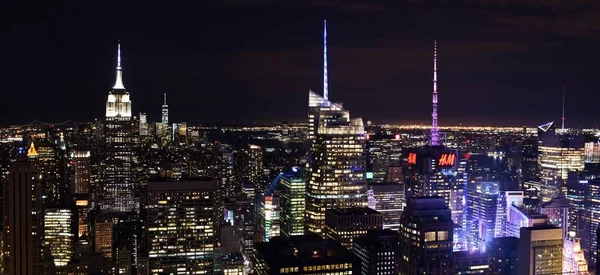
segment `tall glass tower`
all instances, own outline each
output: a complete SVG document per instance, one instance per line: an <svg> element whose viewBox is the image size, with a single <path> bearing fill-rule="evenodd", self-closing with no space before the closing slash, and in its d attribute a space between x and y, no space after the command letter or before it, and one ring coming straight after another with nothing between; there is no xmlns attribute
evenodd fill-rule
<svg viewBox="0 0 600 275"><path fill-rule="evenodd" d="M105 139L105 151L106 155L102 194L102 209L109 212L126 212L135 209L135 205L133 193L134 186L132 169L133 155L133 144L134 122L132 119L132 113L130 95L123 85L122 74L120 48L120 43L118 47L116 77L116 81L112 89L108 95L108 99L106 103L106 113L104 129Z"/></svg>
<svg viewBox="0 0 600 275"><path fill-rule="evenodd" d="M348 110L343 109L341 104L333 103L309 90L309 161L308 168L309 174L307 187L306 208L308 222L307 227L308 231L317 234L322 234L325 218L325 210L334 208L367 207L367 184L365 178L366 159L364 154L365 146L363 121L359 118L351 119Z"/></svg>
<svg viewBox="0 0 600 275"><path fill-rule="evenodd" d="M547 202L561 194L567 194L567 180L569 172L578 171L583 171L585 164L585 153L584 144L582 136L576 133L567 133L563 130L560 134L556 132L554 121L546 124L538 126L538 133L540 142L538 162L540 169L542 187L540 191L540 198L542 202Z"/></svg>

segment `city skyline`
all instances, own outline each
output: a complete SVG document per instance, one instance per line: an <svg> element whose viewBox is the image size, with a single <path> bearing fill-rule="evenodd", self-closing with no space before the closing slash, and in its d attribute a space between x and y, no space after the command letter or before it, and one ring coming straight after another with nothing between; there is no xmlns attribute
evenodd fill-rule
<svg viewBox="0 0 600 275"><path fill-rule="evenodd" d="M322 20L328 19L328 55L330 99L334 102L344 102L354 115L378 123L430 124L431 65L432 41L438 39L440 106L440 126L464 125L532 126L561 118L562 85L566 86L566 127L597 126L596 120L585 115L599 96L593 90L595 57L591 53L599 42L592 37L598 32L594 24L583 25L599 10L596 4L580 7L555 2L536 4L532 1L509 5L487 0L471 4L448 4L433 6L416 0L411 3L342 4L333 0L320 5L313 1L294 4L278 4L271 1L231 1L195 6L201 17L189 11L167 8L162 14L156 6L135 7L125 4L94 9L75 5L62 8L39 6L8 28L1 36L12 43L2 46L2 59L7 62L1 73L7 77L5 88L19 93L2 93L3 102L23 102L22 93L28 93L36 99L27 103L30 110L15 120L11 114L19 110L19 104L9 104L0 112L0 125L24 124L36 119L51 122L68 120L83 121L101 117L102 105L97 103L111 87L107 83L114 82L114 57L117 40L122 39L124 82L136 103L133 114L145 112L151 121L159 121L163 93L168 93L172 121L221 123L282 121L299 122L305 117L305 93L309 88L323 95ZM564 23L574 11L582 11L584 16L572 23ZM550 16L556 16L564 25L543 25ZM421 12L419 20L410 10ZM138 7L140 15L129 16ZM258 109L252 107L260 104L270 107ZM162 20L156 21L152 15L161 15ZM30 23L29 19L43 18L47 18ZM42 31L49 36L35 36Z"/></svg>

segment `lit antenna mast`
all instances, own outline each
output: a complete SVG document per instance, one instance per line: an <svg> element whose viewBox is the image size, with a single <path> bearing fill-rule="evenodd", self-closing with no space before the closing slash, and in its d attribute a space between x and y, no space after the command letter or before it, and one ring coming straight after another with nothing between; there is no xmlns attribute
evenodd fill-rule
<svg viewBox="0 0 600 275"><path fill-rule="evenodd" d="M323 86L324 84L323 91L323 96L326 101L328 100L328 82L327 63L327 33L326 20L324 20L324 81Z"/></svg>
<svg viewBox="0 0 600 275"><path fill-rule="evenodd" d="M115 84L113 87L113 89L125 89L124 85L123 84L122 76L121 57L121 52L120 41L119 39L118 47L117 58L116 79Z"/></svg>
<svg viewBox="0 0 600 275"><path fill-rule="evenodd" d="M563 84L562 89L562 133L566 132L565 131L565 87Z"/></svg>
<svg viewBox="0 0 600 275"><path fill-rule="evenodd" d="M434 39L434 66L433 75L434 73L433 83L432 106L433 104L432 117L431 140L431 145L436 146L440 145L439 137L438 122L437 103L438 105L437 74L437 43Z"/></svg>

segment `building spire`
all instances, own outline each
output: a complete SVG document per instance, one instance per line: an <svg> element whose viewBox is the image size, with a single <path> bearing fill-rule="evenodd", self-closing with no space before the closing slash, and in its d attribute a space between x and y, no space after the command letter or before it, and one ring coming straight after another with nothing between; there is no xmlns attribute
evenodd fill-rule
<svg viewBox="0 0 600 275"><path fill-rule="evenodd" d="M324 48L324 71L323 96L326 101L328 101L328 81L327 62L327 35L326 18L324 21L324 34L323 38Z"/></svg>
<svg viewBox="0 0 600 275"><path fill-rule="evenodd" d="M123 86L122 76L121 57L121 52L120 43L120 39L118 45L117 59L116 78L115 85L114 83L113 89L125 89L124 84Z"/></svg>
<svg viewBox="0 0 600 275"><path fill-rule="evenodd" d="M563 84L562 89L562 121L562 125L561 129L563 134L565 130L565 87Z"/></svg>
<svg viewBox="0 0 600 275"><path fill-rule="evenodd" d="M438 103L437 76L437 42L438 41L434 40L434 55L433 74L434 76L433 81L432 108L433 106L432 115L431 141L431 146L436 146L440 145L439 137L438 122L438 118L437 107Z"/></svg>
<svg viewBox="0 0 600 275"><path fill-rule="evenodd" d="M164 93L164 104L162 105L167 105L167 95L168 94Z"/></svg>

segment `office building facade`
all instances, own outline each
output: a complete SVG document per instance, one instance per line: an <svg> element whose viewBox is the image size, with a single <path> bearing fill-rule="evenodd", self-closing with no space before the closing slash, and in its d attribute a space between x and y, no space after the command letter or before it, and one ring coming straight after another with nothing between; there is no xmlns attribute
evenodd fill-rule
<svg viewBox="0 0 600 275"><path fill-rule="evenodd" d="M395 275L399 273L400 251L400 236L397 232L390 230L374 230L369 232L365 235L354 240L352 250L354 255L360 259L360 274L365 275L375 274L390 275Z"/></svg>
<svg viewBox="0 0 600 275"><path fill-rule="evenodd" d="M383 215L383 229L388 229L396 231L399 231L400 225L400 220L403 209L406 204L405 185L400 183L390 182L385 183L379 183L369 184L368 189L368 207L379 212Z"/></svg>
<svg viewBox="0 0 600 275"><path fill-rule="evenodd" d="M517 275L518 259L518 250L519 238L515 237L502 237L500 238L495 238L492 242L489 249L487 251L490 256L490 273L493 275Z"/></svg>
<svg viewBox="0 0 600 275"><path fill-rule="evenodd" d="M401 247L400 274L404 275L421 274L434 274L447 275L454 274L453 265L453 241L454 223L451 216L451 211L448 207L443 197L415 197L407 200L407 205L402 215L401 228L400 232L401 238L400 248Z"/></svg>
<svg viewBox="0 0 600 275"><path fill-rule="evenodd" d="M538 134L540 142L538 161L540 169L540 176L542 187L540 191L540 198L542 202L547 202L561 193L566 195L567 191L567 181L569 172L578 171L583 171L585 162L585 151L582 136L576 133L572 134L568 133L557 133L553 122L538 126Z"/></svg>
<svg viewBox="0 0 600 275"><path fill-rule="evenodd" d="M360 261L352 253L333 240L324 239L317 235L312 234L310 235L292 236L287 239L280 237L274 238L268 242L263 242L255 243L255 252L252 258L255 274L259 275L292 274L337 274L342 275L359 274Z"/></svg>
<svg viewBox="0 0 600 275"><path fill-rule="evenodd" d="M303 235L305 232L305 220L306 198L306 170L296 167L281 176L279 185L281 189L280 198L281 213L280 222L281 235L285 237L299 235Z"/></svg>
<svg viewBox="0 0 600 275"><path fill-rule="evenodd" d="M521 228L518 249L519 260L517 273L519 275L562 274L563 268L563 236L562 229L548 225L540 225L538 226Z"/></svg>
<svg viewBox="0 0 600 275"><path fill-rule="evenodd" d="M499 185L497 182L469 182L466 201L467 205L467 242L469 251L476 250L485 251L486 244L492 241L496 234L497 218L498 211Z"/></svg>
<svg viewBox="0 0 600 275"><path fill-rule="evenodd" d="M148 182L147 201L148 261L149 274L182 273L180 272L197 274L206 273L210 274L213 269L213 255L216 242L216 231L215 209L216 183L210 180L192 180L188 181L160 182ZM173 226L178 224L182 226Z"/></svg>
<svg viewBox="0 0 600 275"><path fill-rule="evenodd" d="M44 210L44 245L49 248L55 267L64 267L73 257L74 250L75 246L74 241L74 235L72 232L72 227L74 223L74 215L71 209L49 208Z"/></svg>
<svg viewBox="0 0 600 275"><path fill-rule="evenodd" d="M42 210L42 192L38 174L35 171L33 163L28 160L24 155L21 155L16 162L11 163L8 172L8 181L3 187L3 210L2 251L3 251L2 264L2 274L39 274L42 260L40 248L43 235L42 220L43 215Z"/></svg>
<svg viewBox="0 0 600 275"><path fill-rule="evenodd" d="M325 215L325 230L324 235L329 238L334 240L348 249L352 249L353 240L361 236L366 235L369 230L379 230L383 229L383 215L375 210L366 207L364 208L341 208L327 209Z"/></svg>
<svg viewBox="0 0 600 275"><path fill-rule="evenodd" d="M348 110L343 109L341 104L333 103L309 90L309 131L308 140L309 144L308 177L306 206L308 231L317 234L322 234L325 220L325 210L334 208L367 207L367 186L365 178L365 158L364 127L361 118L351 119Z"/></svg>

